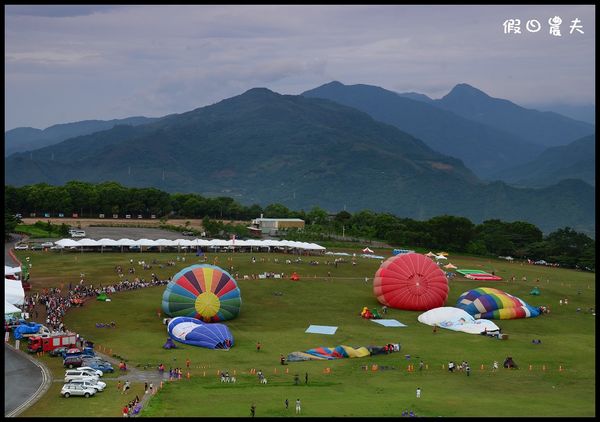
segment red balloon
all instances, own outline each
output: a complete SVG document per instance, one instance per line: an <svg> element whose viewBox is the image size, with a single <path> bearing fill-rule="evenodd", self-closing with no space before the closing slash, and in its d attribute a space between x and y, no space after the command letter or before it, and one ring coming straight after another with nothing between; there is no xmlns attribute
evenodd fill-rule
<svg viewBox="0 0 600 422"><path fill-rule="evenodd" d="M448 296L449 289L447 279L444 272L431 259L424 255L415 253L408 253L394 256L386 260L380 267L374 276L373 289L374 293L380 303L393 308L408 310L423 311L443 306Z"/></svg>

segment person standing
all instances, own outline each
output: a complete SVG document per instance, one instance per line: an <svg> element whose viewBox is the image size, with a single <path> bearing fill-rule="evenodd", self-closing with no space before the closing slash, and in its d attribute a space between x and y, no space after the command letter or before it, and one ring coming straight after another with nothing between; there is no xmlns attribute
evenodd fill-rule
<svg viewBox="0 0 600 422"><path fill-rule="evenodd" d="M421 390L420 387L417 387L416 392L416 398L420 398L421 394Z"/></svg>
<svg viewBox="0 0 600 422"><path fill-rule="evenodd" d="M288 409L289 407L289 402L287 398L285 400L285 408Z"/></svg>
<svg viewBox="0 0 600 422"><path fill-rule="evenodd" d="M257 352L259 352L261 348L261 343L259 342L257 342L256 347Z"/></svg>
<svg viewBox="0 0 600 422"><path fill-rule="evenodd" d="M469 365L467 364L465 369L467 376L470 376L470 372L471 370Z"/></svg>
<svg viewBox="0 0 600 422"><path fill-rule="evenodd" d="M256 407L254 403L251 406L250 410L251 414L251 417L255 418L255 411Z"/></svg>
<svg viewBox="0 0 600 422"><path fill-rule="evenodd" d="M295 413L298 414L302 413L301 412L301 402L299 398L296 401Z"/></svg>
<svg viewBox="0 0 600 422"><path fill-rule="evenodd" d="M424 366L424 362L421 360L419 364L419 371L422 371Z"/></svg>
<svg viewBox="0 0 600 422"><path fill-rule="evenodd" d="M146 395L148 392L148 382L145 382L144 389Z"/></svg>
<svg viewBox="0 0 600 422"><path fill-rule="evenodd" d="M305 375L305 384L308 384L308 372L306 372Z"/></svg>

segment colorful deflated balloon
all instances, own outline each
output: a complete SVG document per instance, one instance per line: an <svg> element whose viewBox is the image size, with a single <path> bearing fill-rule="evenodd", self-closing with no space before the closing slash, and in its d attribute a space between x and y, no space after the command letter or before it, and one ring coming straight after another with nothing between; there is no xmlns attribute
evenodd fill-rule
<svg viewBox="0 0 600 422"><path fill-rule="evenodd" d="M408 310L427 310L442 306L448 297L448 282L444 273L437 264L425 255L414 253L408 253L394 256L386 260L380 267L375 275L373 285L374 293L380 303L393 308Z"/></svg>
<svg viewBox="0 0 600 422"><path fill-rule="evenodd" d="M510 319L536 317L541 314L540 309L529 305L521 299L498 289L485 287L481 287L464 292L458 299L456 306L464 310L477 319Z"/></svg>
<svg viewBox="0 0 600 422"><path fill-rule="evenodd" d="M218 322L232 319L239 314L241 303L240 291L236 282L229 273L216 266L205 264L193 265L182 270L174 276L167 286L162 298L162 309L164 313L172 317L183 316L199 319L205 322Z"/></svg>
<svg viewBox="0 0 600 422"><path fill-rule="evenodd" d="M168 323L167 330L171 338L182 343L212 349L228 349L234 345L234 339L229 329L225 324L213 323L209 324L195 318L183 317L175 317Z"/></svg>

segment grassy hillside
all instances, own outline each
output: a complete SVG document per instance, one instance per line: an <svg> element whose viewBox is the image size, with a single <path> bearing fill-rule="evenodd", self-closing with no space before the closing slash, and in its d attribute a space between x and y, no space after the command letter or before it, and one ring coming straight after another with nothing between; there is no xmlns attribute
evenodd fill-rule
<svg viewBox="0 0 600 422"><path fill-rule="evenodd" d="M248 416L251 403L257 404L257 416L292 416L295 398L302 399L302 416L399 416L404 409L410 409L420 416L595 416L595 317L586 311L595 304L595 274L502 261L450 255L450 261L459 267L496 271L505 281L484 283L458 277L451 281L447 305L452 307L460 294L471 288L490 285L514 294L534 306L548 305L552 313L532 319L495 321L510 338L505 341L443 330L433 333L431 328L416 321L420 313L390 309L387 315L408 325L404 328L386 328L358 316L363 306L380 307L363 277L372 278L381 262L357 257L356 267L349 262L334 266L325 263L333 257L302 257L303 263L284 264L285 254L208 254L208 262L225 267L233 265L242 295L241 316L227 323L234 336L235 346L228 353L181 345L175 350L163 350L167 330L157 315L164 286L114 294L110 303L91 301L82 308L69 311L64 325L128 360L129 366L164 363L168 367L184 366L186 357L192 361L191 378L168 384L145 406L142 416ZM18 252L19 257L31 256L31 279L34 289L77 282L82 271L92 284L116 282L115 264L128 268L133 257L138 277L149 278L153 271L163 278L199 261L192 253L174 267L140 269L137 260L164 262L177 254L62 253ZM92 399L57 400L57 391L52 390L23 416L89 416L91 407L95 416L119 416L119 398L105 392ZM352 345L379 345L389 342L402 344L400 353L356 359L279 364L279 355L320 346ZM301 282L279 279L244 280L242 276L265 271L300 273ZM472 365L472 375L448 373L441 365L465 359ZM338 326L335 336L304 333L309 324ZM490 371L493 360L501 361L511 355L521 369ZM221 384L216 375L218 370L236 371L237 384ZM262 369L270 383L260 386L249 369ZM407 372L408 363L417 366L421 359L428 365L426 371ZM112 330L95 328L95 322L115 321L118 327ZM543 295L535 297L527 293L538 283ZM388 370L370 371L361 367L374 365L387 366ZM559 299L569 297L569 306L558 306ZM303 383L296 387L292 378L298 373ZM414 397L417 386L423 390L420 400ZM254 348L258 340L264 345L259 353ZM284 409L284 399L289 398L291 409ZM543 341L539 346L530 343L535 337ZM374 250L387 257L390 250ZM304 385L304 374L309 373L309 383ZM319 261L319 265L309 265L310 259ZM507 281L514 274L518 282Z"/></svg>

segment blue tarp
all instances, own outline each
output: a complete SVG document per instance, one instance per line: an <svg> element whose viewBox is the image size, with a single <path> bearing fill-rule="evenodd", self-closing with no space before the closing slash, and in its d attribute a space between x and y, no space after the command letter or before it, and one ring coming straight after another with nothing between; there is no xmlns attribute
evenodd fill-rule
<svg viewBox="0 0 600 422"><path fill-rule="evenodd" d="M13 330L13 334L15 339L19 339L23 338L23 334L32 334L36 333L40 330L41 324L37 323L30 322L28 323L22 323Z"/></svg>

